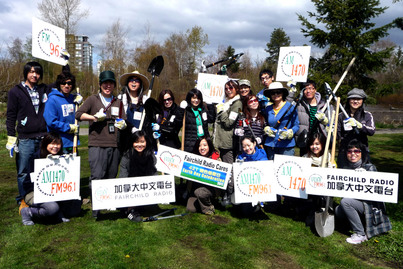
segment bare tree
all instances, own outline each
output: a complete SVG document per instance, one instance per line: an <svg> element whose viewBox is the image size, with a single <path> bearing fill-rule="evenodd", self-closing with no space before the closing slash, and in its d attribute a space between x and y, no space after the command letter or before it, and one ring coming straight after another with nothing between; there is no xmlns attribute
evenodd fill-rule
<svg viewBox="0 0 403 269"><path fill-rule="evenodd" d="M71 34L75 34L77 27L78 22L89 15L89 9L81 10L80 8L81 0L43 0L38 4L38 8L42 19L52 24L65 29L67 35Z"/></svg>

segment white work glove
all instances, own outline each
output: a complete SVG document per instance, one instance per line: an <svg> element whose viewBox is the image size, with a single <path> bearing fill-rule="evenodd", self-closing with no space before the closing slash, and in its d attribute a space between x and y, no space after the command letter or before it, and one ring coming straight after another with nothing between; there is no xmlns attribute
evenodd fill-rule
<svg viewBox="0 0 403 269"><path fill-rule="evenodd" d="M70 128L69 132L68 133L72 134L78 132L78 128L79 126L75 124L69 124Z"/></svg>
<svg viewBox="0 0 403 269"><path fill-rule="evenodd" d="M131 130L131 132L132 134L139 130L137 127L133 127Z"/></svg>
<svg viewBox="0 0 403 269"><path fill-rule="evenodd" d="M187 101L183 100L182 102L181 100L180 107L183 109L185 109L188 105Z"/></svg>
<svg viewBox="0 0 403 269"><path fill-rule="evenodd" d="M273 138L276 136L277 130L272 127L268 126L267 125L264 129L264 133L270 137L274 137Z"/></svg>
<svg viewBox="0 0 403 269"><path fill-rule="evenodd" d="M319 113L318 111L315 115L316 119L318 119L319 122L324 125L327 125L329 121L325 114L325 113L319 111Z"/></svg>
<svg viewBox="0 0 403 269"><path fill-rule="evenodd" d="M242 128L237 128L235 129L234 130L234 134L237 136L241 136L239 137L244 136L244 129Z"/></svg>
<svg viewBox="0 0 403 269"><path fill-rule="evenodd" d="M156 123L152 123L151 126L152 124L152 131L157 132L160 130L160 125Z"/></svg>
<svg viewBox="0 0 403 269"><path fill-rule="evenodd" d="M160 138L161 134L158 132L153 132L153 138L156 139Z"/></svg>
<svg viewBox="0 0 403 269"><path fill-rule="evenodd" d="M48 154L47 157L48 159L57 160L60 158L60 155L58 155Z"/></svg>
<svg viewBox="0 0 403 269"><path fill-rule="evenodd" d="M116 119L114 125L117 128L121 130L124 130L127 126L126 122L125 121L125 120L118 118L120 119Z"/></svg>
<svg viewBox="0 0 403 269"><path fill-rule="evenodd" d="M294 134L292 129L288 129L286 130L280 130L279 133L279 139L284 140L289 139L287 140L291 140L292 139Z"/></svg>
<svg viewBox="0 0 403 269"><path fill-rule="evenodd" d="M217 114L223 111L224 109L224 105L222 102L221 104L217 104L216 106Z"/></svg>
<svg viewBox="0 0 403 269"><path fill-rule="evenodd" d="M343 121L344 127L345 130L347 131L352 130L352 128L357 126L357 121L353 118L350 117L348 118ZM361 126L362 128L362 125Z"/></svg>
<svg viewBox="0 0 403 269"><path fill-rule="evenodd" d="M94 116L97 120L95 121L99 122L102 121L106 119L106 114L104 113L102 107Z"/></svg>
<svg viewBox="0 0 403 269"><path fill-rule="evenodd" d="M78 106L79 105L82 103L83 100L83 97L79 94L77 94L74 100L74 104L75 102Z"/></svg>
<svg viewBox="0 0 403 269"><path fill-rule="evenodd" d="M360 129L362 129L363 126L362 123L358 122L360 121L355 120L357 128Z"/></svg>
<svg viewBox="0 0 403 269"><path fill-rule="evenodd" d="M13 157L14 153L15 152L13 151L18 152L18 149L16 145L17 137L13 136L8 136L8 138L6 146L7 150L9 151L10 157Z"/></svg>
<svg viewBox="0 0 403 269"><path fill-rule="evenodd" d="M290 93L295 93L297 89L296 88L296 82L293 80L291 80L287 82L287 86L290 87Z"/></svg>

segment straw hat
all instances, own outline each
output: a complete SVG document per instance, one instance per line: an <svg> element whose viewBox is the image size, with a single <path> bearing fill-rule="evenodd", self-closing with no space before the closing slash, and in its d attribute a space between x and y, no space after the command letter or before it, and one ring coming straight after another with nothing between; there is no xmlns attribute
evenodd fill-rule
<svg viewBox="0 0 403 269"><path fill-rule="evenodd" d="M137 70L130 73L126 73L121 76L119 80L122 87L123 86L127 86L128 80L129 78L134 77L135 77L141 80L143 90L148 90L149 88L149 81L145 75L140 74Z"/></svg>
<svg viewBox="0 0 403 269"><path fill-rule="evenodd" d="M281 82L272 82L269 86L269 88L266 88L263 93L266 97L270 98L270 95L271 91L276 90L282 90L282 91L284 98L288 96L289 92L288 92L287 88L284 87Z"/></svg>

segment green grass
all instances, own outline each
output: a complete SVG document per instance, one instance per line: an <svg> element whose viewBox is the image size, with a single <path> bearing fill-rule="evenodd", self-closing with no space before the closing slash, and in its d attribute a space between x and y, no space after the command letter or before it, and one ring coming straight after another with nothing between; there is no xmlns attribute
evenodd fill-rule
<svg viewBox="0 0 403 269"><path fill-rule="evenodd" d="M0 142L0 153L3 159L0 165L1 174L0 181L0 268L204 268L388 268L403 267L403 211L401 194L399 204L387 204L393 227L392 231L385 235L376 237L358 246L349 245L345 241L347 235L337 231L331 237L321 238L315 235L303 222L294 220L291 213L276 213L267 205L261 213L250 219L240 217L235 208L225 209L218 207L215 215L189 214L182 217L143 223L133 223L119 216L118 211L103 211L101 219L97 222L92 218L90 204L83 205L81 216L71 219L70 223L50 224L39 224L29 227L22 225L14 197L17 193L16 183L15 160L8 157L4 146L6 142L4 138ZM403 143L403 135L376 135L370 139L372 155L372 160L380 171L401 173L403 169L403 154L401 150ZM87 137L81 137L82 145L79 149L82 160L81 165L82 197L87 198L89 194L88 187L89 168L87 158ZM177 207L176 214L185 212L185 204L149 206L145 215L149 216L166 209Z"/></svg>

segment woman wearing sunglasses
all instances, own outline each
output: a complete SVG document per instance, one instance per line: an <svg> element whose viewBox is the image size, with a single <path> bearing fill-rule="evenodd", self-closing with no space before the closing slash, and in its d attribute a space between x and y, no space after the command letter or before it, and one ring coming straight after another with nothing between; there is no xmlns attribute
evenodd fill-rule
<svg viewBox="0 0 403 269"><path fill-rule="evenodd" d="M161 108L162 113L157 116L157 122L160 127L161 135L159 139L160 144L164 145L178 149L181 147L181 143L179 139L178 134L182 126L183 114L183 110L179 108L175 102L175 98L173 93L170 89L166 89L161 91L158 98L158 102Z"/></svg>
<svg viewBox="0 0 403 269"><path fill-rule="evenodd" d="M294 156L294 148L295 146L294 135L299 129L299 124L298 115L292 104L285 100L288 95L288 90L283 86L281 82L274 82L269 85L269 88L264 90L263 94L270 99L271 104L266 107L263 114L264 114L268 126L265 127L264 131L267 136L264 144L268 159L273 160L275 154L288 155Z"/></svg>
<svg viewBox="0 0 403 269"><path fill-rule="evenodd" d="M389 231L391 227L390 221L386 215L386 210L383 202L369 201L364 201L351 198L343 198L339 204L341 205L336 208L336 215L340 220L347 219L353 232L353 235L345 240L351 244L359 244L378 234ZM345 152L346 164L345 169L351 169L358 172L363 171L377 171L375 166L369 162L368 156L365 145L357 139L353 139L348 144ZM361 218L365 216L366 222L362 223ZM379 216L373 217L374 214ZM367 228L363 228L365 224Z"/></svg>
<svg viewBox="0 0 403 269"><path fill-rule="evenodd" d="M258 145L261 145L263 141L264 129L266 123L264 117L260 112L261 111L259 101L255 95L249 95L243 98L243 109L245 116L245 120L243 125L244 135L254 137Z"/></svg>
<svg viewBox="0 0 403 269"><path fill-rule="evenodd" d="M63 153L72 153L73 149L73 144L74 134L78 129L78 125L75 125L75 111L76 105L81 103L82 99L81 95L70 94L76 88L76 84L75 76L68 72L63 72L57 76L56 85L57 88L53 88L48 97L48 100L45 105L44 116L47 126L48 132L56 132L61 136L63 144Z"/></svg>

